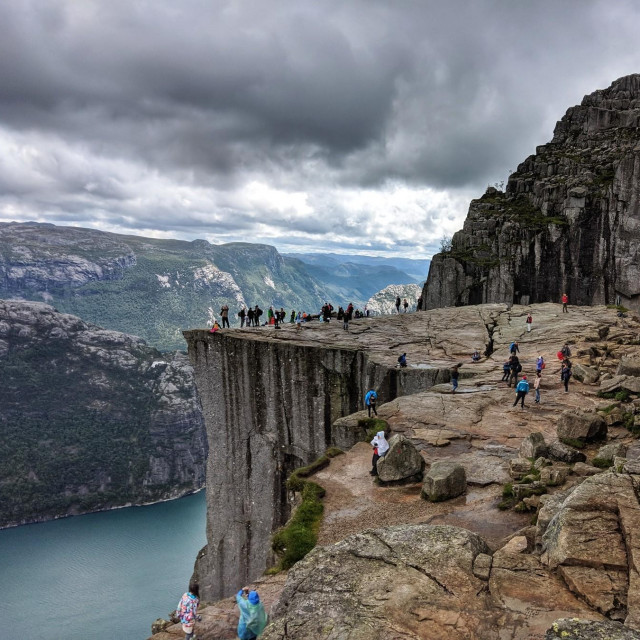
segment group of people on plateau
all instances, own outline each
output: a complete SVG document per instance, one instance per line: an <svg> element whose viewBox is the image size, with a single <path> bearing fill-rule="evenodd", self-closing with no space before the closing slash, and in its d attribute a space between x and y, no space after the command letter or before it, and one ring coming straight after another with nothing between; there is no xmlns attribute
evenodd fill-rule
<svg viewBox="0 0 640 640"><path fill-rule="evenodd" d="M400 296L397 296L395 302L396 311L399 315L401 305L402 305L405 314L407 312L409 305L408 299L404 298L401 302L401 300Z"/></svg>
<svg viewBox="0 0 640 640"><path fill-rule="evenodd" d="M267 617L264 607L260 599L258 592L244 587L236 594L236 600L239 611L239 619L237 629L238 639L243 640L256 640L266 627ZM199 594L199 585L192 579L189 584L188 590L182 597L178 604L176 614L180 621L186 640L197 640L195 633L196 622L203 620L197 612L200 603Z"/></svg>

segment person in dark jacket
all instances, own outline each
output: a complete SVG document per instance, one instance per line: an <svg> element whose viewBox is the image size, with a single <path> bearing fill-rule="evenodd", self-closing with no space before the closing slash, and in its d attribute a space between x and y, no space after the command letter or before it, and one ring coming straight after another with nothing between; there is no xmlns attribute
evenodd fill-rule
<svg viewBox="0 0 640 640"><path fill-rule="evenodd" d="M365 405L368 411L368 417L371 418L371 411L373 411L376 417L377 415L376 404L377 400L377 395L376 391L372 389L373 390L369 390L365 396Z"/></svg>
<svg viewBox="0 0 640 640"><path fill-rule="evenodd" d="M400 313L399 308L400 310L401 300L400 296L397 296L395 303L396 309L398 314Z"/></svg>
<svg viewBox="0 0 640 640"><path fill-rule="evenodd" d="M509 388L513 385L515 388L518 383L518 375L522 368L517 355L513 354L510 358L510 375L508 383Z"/></svg>
<svg viewBox="0 0 640 640"><path fill-rule="evenodd" d="M245 324L246 312L246 308L245 310L244 305L241 310L238 312L238 316L240 319L240 327L243 328Z"/></svg>
<svg viewBox="0 0 640 640"><path fill-rule="evenodd" d="M450 373L451 380L452 384L452 393L455 393L458 387L459 370L460 364L458 364L451 368Z"/></svg>
<svg viewBox="0 0 640 640"><path fill-rule="evenodd" d="M510 366L510 360L508 360L503 363L503 375L501 381L508 381L510 376L511 371Z"/></svg>
<svg viewBox="0 0 640 640"><path fill-rule="evenodd" d="M247 311L247 326L252 327L254 324L254 311L252 307L249 307Z"/></svg>
<svg viewBox="0 0 640 640"><path fill-rule="evenodd" d="M569 382L572 375L572 372L570 364L568 360L565 360L562 365L561 376L561 380L564 384L565 390L565 394L569 389Z"/></svg>
<svg viewBox="0 0 640 640"><path fill-rule="evenodd" d="M398 357L398 362L399 366L403 368L407 367L407 362L406 353L403 353L402 355Z"/></svg>

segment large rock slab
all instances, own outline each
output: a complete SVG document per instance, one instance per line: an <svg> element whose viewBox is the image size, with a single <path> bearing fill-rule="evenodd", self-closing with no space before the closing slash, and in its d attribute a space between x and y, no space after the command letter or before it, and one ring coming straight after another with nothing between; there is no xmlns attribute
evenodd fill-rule
<svg viewBox="0 0 640 640"><path fill-rule="evenodd" d="M381 481L388 482L407 480L412 479L418 481L422 478L423 470L425 466L424 460L419 452L410 440L401 434L396 434L389 439L389 449L385 456L379 459L377 463L378 476Z"/></svg>
<svg viewBox="0 0 640 640"><path fill-rule="evenodd" d="M548 449L542 433L537 432L533 432L526 437L522 442L519 451L520 458L531 458L536 459L540 457L547 457Z"/></svg>
<svg viewBox="0 0 640 640"><path fill-rule="evenodd" d="M573 376L576 380L586 384L593 384L598 381L600 375L598 370L592 367L578 363L575 363L572 368Z"/></svg>
<svg viewBox="0 0 640 640"><path fill-rule="evenodd" d="M548 455L552 458L558 461L570 464L586 461L586 455L583 453L559 441L554 441L549 444L548 451Z"/></svg>
<svg viewBox="0 0 640 640"><path fill-rule="evenodd" d="M562 440L578 440L584 442L588 442L605 438L607 434L607 426L603 418L599 415L595 413L589 413L574 409L563 411L558 420L557 425L557 431L558 437Z"/></svg>
<svg viewBox="0 0 640 640"><path fill-rule="evenodd" d="M466 474L463 466L455 462L446 460L434 462L428 472L425 476L421 494L423 498L433 502L437 502L451 499L463 494L466 490Z"/></svg>
<svg viewBox="0 0 640 640"><path fill-rule="evenodd" d="M619 375L624 375L636 377L640 377L640 356L636 355L631 356L623 356L620 360L616 373Z"/></svg>
<svg viewBox="0 0 640 640"><path fill-rule="evenodd" d="M638 501L639 479L635 476L608 472L587 479L566 497L549 523L542 538L543 560L549 567L559 569L571 589L603 613L615 619L624 619L629 626L640 630L640 578L638 571L640 564L640 508Z"/></svg>

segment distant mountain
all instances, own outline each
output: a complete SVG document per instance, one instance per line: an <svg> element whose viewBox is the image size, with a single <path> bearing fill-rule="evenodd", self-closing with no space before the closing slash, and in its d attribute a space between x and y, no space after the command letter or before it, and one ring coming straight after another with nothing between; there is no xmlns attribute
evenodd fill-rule
<svg viewBox="0 0 640 640"><path fill-rule="evenodd" d="M258 304L265 310L271 305L299 310L317 311L331 292L314 278L300 261L280 255L275 248L267 245L240 243L213 245L204 240L193 241L163 240L114 234L88 229L33 223L0 223L0 298L14 298L48 302L58 309L111 329L141 336L156 347L164 350L185 349L182 329L207 326L218 315L222 304L229 304L231 325L238 323L237 312L243 304L252 305Z"/></svg>
<svg viewBox="0 0 640 640"><path fill-rule="evenodd" d="M136 504L181 496L204 486L207 444L203 416L193 380L193 371L184 353L162 354L139 338L91 325L74 316L60 313L44 303L0 300L0 527L130 504Z"/></svg>
<svg viewBox="0 0 640 640"><path fill-rule="evenodd" d="M391 284L419 284L426 281L430 260L415 260L403 258L382 258L373 256L307 253L291 253L286 256L296 258L305 264L310 275L321 282L323 286L329 290L333 301L340 303L353 301L355 305L363 305L372 295Z"/></svg>
<svg viewBox="0 0 640 640"><path fill-rule="evenodd" d="M372 313L384 315L397 313L395 303L398 295L403 303L405 298L409 304L406 312L412 312L416 310L417 300L421 293L421 287L416 284L409 284L407 285L391 285L378 292L367 301L367 307ZM400 312L405 313L404 307L401 303Z"/></svg>

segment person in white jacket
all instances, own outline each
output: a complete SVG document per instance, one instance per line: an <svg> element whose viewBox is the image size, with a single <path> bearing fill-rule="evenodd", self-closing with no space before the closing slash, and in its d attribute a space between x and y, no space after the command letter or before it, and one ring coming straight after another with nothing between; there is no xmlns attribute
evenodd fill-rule
<svg viewBox="0 0 640 640"><path fill-rule="evenodd" d="M377 461L386 454L389 449L389 444L385 437L385 431L379 431L371 442L373 448L372 469L369 475L378 475L377 468Z"/></svg>

